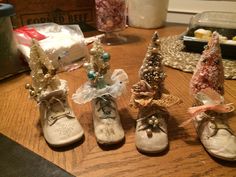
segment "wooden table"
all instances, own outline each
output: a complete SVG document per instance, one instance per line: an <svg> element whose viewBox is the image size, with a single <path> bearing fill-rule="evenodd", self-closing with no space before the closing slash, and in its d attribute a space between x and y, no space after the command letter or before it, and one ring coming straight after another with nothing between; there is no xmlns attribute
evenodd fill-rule
<svg viewBox="0 0 236 177"><path fill-rule="evenodd" d="M0 114L1 118L0 131L2 133L48 160L77 176L99 177L138 176L210 176L236 176L236 162L226 162L210 157L197 138L195 130L191 123L183 129L177 126L189 117L186 110L190 107L193 101L189 94L189 82L191 74L165 67L165 71L168 76L165 81L165 87L170 93L179 97L183 100L182 104L173 107L169 109L171 117L168 123L169 139L170 145L168 150L160 154L154 155L145 155L137 151L135 144L135 119L137 115L137 110L132 109L128 106L129 102L131 86L138 81L138 72L147 49L147 46L154 30L147 30L131 28L127 28L123 33L130 40L127 44L115 46L104 46L104 49L111 53L111 69L122 68L129 74L129 82L126 93L117 100L126 138L124 143L110 147L104 147L97 145L93 131L91 105L89 103L84 105L77 105L70 98L69 101L85 131L85 140L72 146L59 149L50 148L44 140L38 118L39 114L37 106L34 101L29 99L28 94L24 87L25 83L30 83L31 79L29 75L25 73L0 82ZM84 68L79 70L59 74L60 78L67 80L69 85L69 98L87 79ZM227 101L236 104L236 81L230 80L226 80L225 85L225 97ZM186 30L186 26L175 25L171 25L157 30L161 37L171 35L179 34ZM229 120L232 130L236 130L236 119Z"/></svg>

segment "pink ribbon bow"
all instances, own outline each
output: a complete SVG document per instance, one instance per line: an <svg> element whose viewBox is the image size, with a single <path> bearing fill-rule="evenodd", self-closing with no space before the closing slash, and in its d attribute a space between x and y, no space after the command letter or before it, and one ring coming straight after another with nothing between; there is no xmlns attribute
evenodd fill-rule
<svg viewBox="0 0 236 177"><path fill-rule="evenodd" d="M213 90L209 88L207 88L198 93L198 95L197 99L202 102L207 100L208 101L212 103L201 105L202 106L191 107L187 110L190 115L192 117L182 123L179 127L183 127L189 123L199 114L209 110L214 111L218 113L227 113L232 112L236 109L235 108L232 103L227 104L223 104L221 99L222 99L221 95L220 95L216 92ZM212 96L214 95L215 97L213 98ZM202 101L201 99L202 97ZM217 98L219 99L216 99Z"/></svg>

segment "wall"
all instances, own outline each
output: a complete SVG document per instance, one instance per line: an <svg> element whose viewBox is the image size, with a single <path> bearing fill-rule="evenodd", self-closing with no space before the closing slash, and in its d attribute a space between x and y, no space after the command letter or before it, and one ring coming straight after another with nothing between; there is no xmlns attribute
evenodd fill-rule
<svg viewBox="0 0 236 177"><path fill-rule="evenodd" d="M212 1L214 0L169 0L169 5L167 18L167 22L182 23L188 24L190 19L194 14L199 13L205 11L218 11L235 12L236 14L236 0L230 0L226 1L218 0Z"/></svg>

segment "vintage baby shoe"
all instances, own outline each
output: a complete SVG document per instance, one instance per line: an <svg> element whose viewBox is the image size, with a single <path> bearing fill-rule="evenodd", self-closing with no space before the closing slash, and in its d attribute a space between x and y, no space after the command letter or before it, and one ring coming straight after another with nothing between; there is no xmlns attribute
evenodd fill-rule
<svg viewBox="0 0 236 177"><path fill-rule="evenodd" d="M47 91L43 93L42 94L39 98L40 119L43 132L45 138L48 143L53 146L64 146L72 143L81 139L84 133L82 128L81 126L69 105L67 99L67 93L66 89L59 89L53 91L47 92ZM65 81L61 80L61 82L65 83Z"/></svg>
<svg viewBox="0 0 236 177"><path fill-rule="evenodd" d="M201 142L205 148L211 155L221 159L232 161L236 161L236 136L227 124L226 119L229 115L230 112L234 111L234 106L231 104L224 104L224 98L219 94L213 90L208 88L209 89L204 89L196 94L195 97L198 103L195 107L189 108L189 112L194 118L194 125Z"/></svg>
<svg viewBox="0 0 236 177"><path fill-rule="evenodd" d="M135 140L136 146L140 151L148 153L156 153L160 152L164 150L168 147L168 142L167 125L166 121L168 116L167 115L164 111L158 110L153 107L153 108L146 109L140 112L137 120L135 136Z"/></svg>
<svg viewBox="0 0 236 177"><path fill-rule="evenodd" d="M69 105L67 99L67 84L65 80L61 80L57 77L55 69L51 62L37 41L33 40L30 52L30 56L29 65L31 70L32 84L26 84L26 89L28 89L31 97L38 103L40 112L40 118L41 124L43 131L44 137L49 144L53 146L62 146L67 145L79 140L83 135L83 130L77 119L74 114Z"/></svg>
<svg viewBox="0 0 236 177"><path fill-rule="evenodd" d="M92 102L93 112L93 118L94 130L96 138L98 143L103 144L112 144L117 143L123 140L124 138L124 131L121 124L120 117L118 113L116 104L114 98L113 98L109 95L105 95L100 97L95 98Z"/></svg>
<svg viewBox="0 0 236 177"><path fill-rule="evenodd" d="M139 109L139 114L137 120L136 131L135 135L136 141L136 146L138 150L149 153L156 153L160 152L164 150L168 147L168 143L167 126L166 121L168 117L166 110L166 108L178 103L180 102L179 98L169 94L165 93L164 82L166 75L163 69L162 61L163 57L160 53L160 42L159 37L157 32L155 32L152 37L150 44L149 44L147 52L142 65L139 71L140 81L133 85L131 90L132 94L130 101L130 106Z"/></svg>
<svg viewBox="0 0 236 177"><path fill-rule="evenodd" d="M93 44L93 46L90 50L90 57L88 62L84 63L84 67L86 68L89 81L77 90L75 94L73 94L72 98L75 102L79 104L83 104L91 101L92 103L93 120L95 136L98 143L103 144L114 144L119 142L124 139L124 131L121 124L120 118L115 100L118 97L123 93L126 87L128 80L128 76L123 69L115 69L112 74L109 72L110 66L109 62L110 58L110 54L104 51L104 50L99 39L97 39Z"/></svg>
<svg viewBox="0 0 236 177"><path fill-rule="evenodd" d="M208 153L218 158L231 161L236 161L236 137L232 130L230 128L223 119L225 115L219 113L217 114L215 113L214 117L208 115L202 112L199 116L198 114L194 120L194 123L196 130L201 142L205 148Z"/></svg>
<svg viewBox="0 0 236 177"><path fill-rule="evenodd" d="M207 152L213 156L222 159L232 161L236 161L236 136L227 124L225 119L230 116L230 112L234 112L234 106L231 104L225 104L223 95L224 93L224 69L222 61L220 45L219 40L219 35L217 32L213 32L212 36L204 50L202 55L198 63L195 71L190 82L190 88L192 93L196 100L196 105L188 110L191 116L189 120L193 119L196 130L201 142L205 148Z"/></svg>

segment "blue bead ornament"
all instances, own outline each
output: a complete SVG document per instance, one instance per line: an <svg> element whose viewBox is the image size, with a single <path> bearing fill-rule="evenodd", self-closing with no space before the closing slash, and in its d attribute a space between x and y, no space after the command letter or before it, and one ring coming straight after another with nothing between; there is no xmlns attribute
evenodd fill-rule
<svg viewBox="0 0 236 177"><path fill-rule="evenodd" d="M106 52L105 51L102 55L102 58L104 62L106 62L110 60L110 54Z"/></svg>
<svg viewBox="0 0 236 177"><path fill-rule="evenodd" d="M87 75L90 80L94 80L96 76L96 73L92 70L90 71L89 71Z"/></svg>

